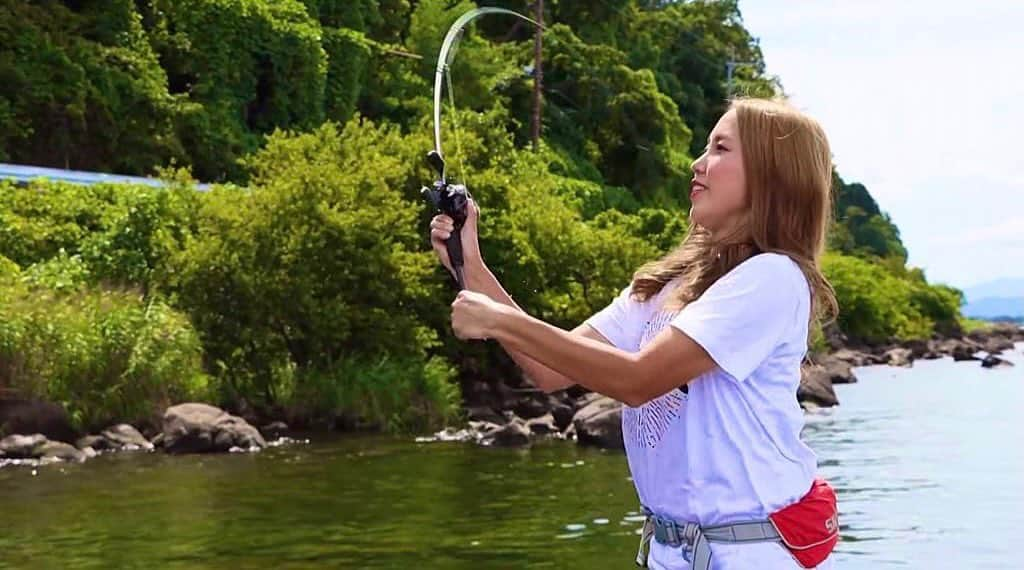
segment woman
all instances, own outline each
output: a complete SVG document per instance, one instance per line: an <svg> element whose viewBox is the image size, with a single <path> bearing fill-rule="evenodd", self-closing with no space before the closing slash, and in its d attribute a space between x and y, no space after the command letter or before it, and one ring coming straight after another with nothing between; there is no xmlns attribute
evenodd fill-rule
<svg viewBox="0 0 1024 570"><path fill-rule="evenodd" d="M467 289L452 304L452 326L459 339L497 339L541 389L555 390L578 384L623 402L623 436L632 477L648 517L645 536L653 529L654 541L641 546L638 563L664 569L790 569L821 564L838 538L833 495L825 483L815 483L816 457L800 439L804 416L795 396L811 327L816 318L833 316L837 308L832 290L819 268L831 210L832 155L819 123L780 101L735 100L713 130L704 154L693 163L691 230L679 247L663 258L639 268L630 284L609 306L569 333L522 313L487 268L478 254L475 204L461 233L465 248ZM442 243L454 228L446 216L432 220L432 242L442 262L451 269Z"/></svg>

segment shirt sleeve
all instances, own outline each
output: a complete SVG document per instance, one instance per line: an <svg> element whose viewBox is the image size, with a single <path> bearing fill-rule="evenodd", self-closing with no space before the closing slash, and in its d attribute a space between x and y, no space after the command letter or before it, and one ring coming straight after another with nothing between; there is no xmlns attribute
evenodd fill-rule
<svg viewBox="0 0 1024 570"><path fill-rule="evenodd" d="M799 267L787 257L779 254L761 254L742 263L717 281L696 300L682 309L670 324L703 347L721 369L738 381L745 381L794 331L794 327L800 326L800 313L806 319L809 309L809 290Z"/></svg>
<svg viewBox="0 0 1024 570"><path fill-rule="evenodd" d="M620 294L606 307L592 316L585 322L597 331L619 349L634 352L639 349L639 343L645 318L643 304L632 298L631 293L631 285L622 290Z"/></svg>

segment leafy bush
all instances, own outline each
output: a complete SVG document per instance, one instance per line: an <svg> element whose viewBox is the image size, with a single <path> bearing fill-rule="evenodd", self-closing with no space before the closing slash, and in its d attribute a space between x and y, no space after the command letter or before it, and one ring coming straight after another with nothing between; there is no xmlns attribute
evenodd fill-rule
<svg viewBox="0 0 1024 570"><path fill-rule="evenodd" d="M352 394L376 393L372 400L393 401L386 394L412 395L414 388L424 391L419 396L440 407L425 415L437 418L449 417L457 404L438 386L445 373L428 359L428 350L436 344L436 336L423 321L424 312L444 308L431 255L425 251L416 224L421 206L404 200L397 189L417 170L387 150L404 146L396 129L352 121L341 131L329 124L305 136L273 135L264 150L245 160L253 178L251 188L218 187L207 196L198 214L197 230L174 260L176 270L168 285L201 332L210 364L223 376L228 402L243 398L257 405L289 404L340 415L358 415L356 409L377 414L363 419L381 426L416 423L395 406L356 407ZM403 365L378 367L384 356ZM316 404L303 399L339 393ZM332 409L324 403L333 401L342 408Z"/></svg>
<svg viewBox="0 0 1024 570"><path fill-rule="evenodd" d="M171 402L209 398L214 384L202 370L200 341L185 316L161 302L146 303L133 291L98 290L85 284L83 267L78 259L64 256L28 269L21 279L0 278L0 384L23 394L63 404L75 424L86 429L95 429L113 421L148 420Z"/></svg>
<svg viewBox="0 0 1024 570"><path fill-rule="evenodd" d="M929 337L935 329L936 323L955 323L960 298L950 289L942 286L931 286L922 281L894 274L882 266L860 258L832 253L826 256L823 265L825 273L835 289L840 308L839 323L842 330L852 337L869 342L879 342L895 339L903 340Z"/></svg>
<svg viewBox="0 0 1024 570"><path fill-rule="evenodd" d="M105 184L89 186L36 182L26 189L18 189L9 183L0 183L0 252L25 268L61 255L80 256L94 282L141 286L146 292L166 268L163 264L191 232L201 196L188 184L178 180L166 190L143 186Z"/></svg>
<svg viewBox="0 0 1024 570"><path fill-rule="evenodd" d="M207 395L222 404L283 409L298 419L398 429L427 429L454 415L460 400L455 375L465 382L515 378L509 362L494 343L461 344L450 333L448 276L433 259L427 240L428 211L418 189L433 177L422 156L432 145L431 88L437 51L446 28L474 3L468 0L172 0L24 3L0 0L0 160L145 174L166 165L184 165L167 189L128 185L0 184L0 381L67 403L83 423L146 413L159 400ZM537 152L524 151L531 111L532 30L501 18L483 18L468 31L451 69L458 110L444 109L442 125L450 178L467 184L482 209L481 245L488 264L525 311L563 327L572 328L611 300L640 265L674 247L685 234L689 165L727 102L722 67L731 58L754 63L736 70L734 85L741 94L772 95L779 87L764 71L759 47L743 26L737 2L553 2L545 42L543 138ZM863 186L836 177L837 214L825 267L840 297L842 330L863 341L880 342L958 330L960 293L909 269L898 230ZM243 183L194 192L188 171L205 180Z"/></svg>
<svg viewBox="0 0 1024 570"><path fill-rule="evenodd" d="M0 106L0 155L13 162L134 173L148 173L157 165L186 156L174 128L174 118L182 108L182 102L167 92L167 77L149 43L131 0L115 0L108 2L0 2Z"/></svg>
<svg viewBox="0 0 1024 570"><path fill-rule="evenodd" d="M327 57L321 44L322 30L318 22L311 18L303 4L296 0L154 0L143 16L152 43L166 71L170 93L185 94L192 105L176 117L179 136L189 152L193 172L202 180L236 179L243 173L235 161L260 146L261 136L279 128L311 128L323 121Z"/></svg>

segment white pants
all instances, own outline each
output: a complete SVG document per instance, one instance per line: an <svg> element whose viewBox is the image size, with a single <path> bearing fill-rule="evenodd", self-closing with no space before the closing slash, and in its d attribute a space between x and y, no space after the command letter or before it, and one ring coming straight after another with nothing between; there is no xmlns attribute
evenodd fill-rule
<svg viewBox="0 0 1024 570"><path fill-rule="evenodd" d="M741 544L712 543L711 570L805 570L780 543L772 542ZM683 547L672 547L652 541L647 566L652 570L690 570L691 566L687 559L692 553L684 555ZM817 566L817 570L832 570L832 557Z"/></svg>

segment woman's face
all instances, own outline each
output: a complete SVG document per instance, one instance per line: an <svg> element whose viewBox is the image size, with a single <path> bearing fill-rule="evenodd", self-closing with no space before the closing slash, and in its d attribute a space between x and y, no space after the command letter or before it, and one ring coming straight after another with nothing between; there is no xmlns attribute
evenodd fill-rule
<svg viewBox="0 0 1024 570"><path fill-rule="evenodd" d="M698 224L708 230L713 235L718 234L725 235L739 227L747 207L746 184L736 111L731 110L722 116L709 136L709 143L704 152L693 164L693 178L690 197L692 205L690 215L691 222Z"/></svg>

